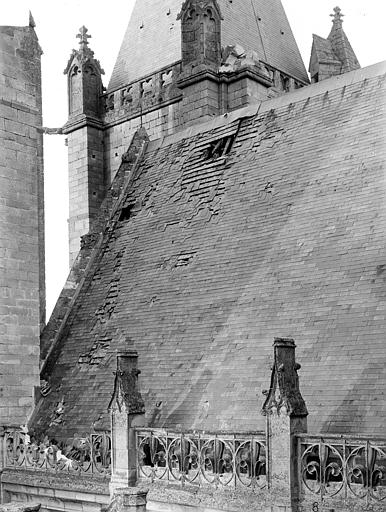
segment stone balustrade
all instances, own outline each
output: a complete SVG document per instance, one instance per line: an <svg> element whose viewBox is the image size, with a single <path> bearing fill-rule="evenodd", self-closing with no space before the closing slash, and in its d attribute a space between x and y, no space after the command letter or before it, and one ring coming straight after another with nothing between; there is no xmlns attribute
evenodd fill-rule
<svg viewBox="0 0 386 512"><path fill-rule="evenodd" d="M137 472L140 480L153 482L158 480L179 482L181 484L205 485L209 484L215 487L230 486L242 486L246 487L257 486L262 488L266 487L266 444L265 433L255 432L251 433L235 434L216 432L211 433L194 431L175 433L157 429L136 429L137 453Z"/></svg>
<svg viewBox="0 0 386 512"><path fill-rule="evenodd" d="M386 507L386 439L337 435L302 435L298 436L300 455L300 479L303 493L308 497L317 499L322 502L331 499L350 499L370 505L383 502L383 506Z"/></svg>
<svg viewBox="0 0 386 512"><path fill-rule="evenodd" d="M26 430L22 431L14 429L5 429L3 442L4 460L4 468L59 472L74 473L105 477L110 476L111 466L111 437L109 433L104 432L75 437L66 441L57 444L46 440L39 442L32 439Z"/></svg>

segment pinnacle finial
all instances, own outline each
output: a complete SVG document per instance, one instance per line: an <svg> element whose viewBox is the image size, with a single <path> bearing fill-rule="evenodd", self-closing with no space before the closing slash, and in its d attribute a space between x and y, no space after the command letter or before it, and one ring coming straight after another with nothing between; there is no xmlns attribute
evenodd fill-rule
<svg viewBox="0 0 386 512"><path fill-rule="evenodd" d="M337 21L342 22L343 20L344 15L343 15L339 6L337 6L333 9L334 13L335 14L330 14L331 17L333 17L333 23Z"/></svg>
<svg viewBox="0 0 386 512"><path fill-rule="evenodd" d="M83 49L84 48L88 45L88 39L92 37L92 36L87 33L88 31L88 30L84 25L79 29L79 33L76 37L80 39L79 43Z"/></svg>
<svg viewBox="0 0 386 512"><path fill-rule="evenodd" d="M29 27L34 28L36 27L36 24L32 14L30 10L29 13Z"/></svg>

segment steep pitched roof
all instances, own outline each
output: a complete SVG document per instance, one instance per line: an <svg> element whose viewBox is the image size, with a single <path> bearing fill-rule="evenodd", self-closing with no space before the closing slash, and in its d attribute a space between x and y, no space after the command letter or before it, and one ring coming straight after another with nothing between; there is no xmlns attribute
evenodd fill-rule
<svg viewBox="0 0 386 512"><path fill-rule="evenodd" d="M339 59L333 51L331 41L328 40L317 35L313 34L313 47L312 51L316 52L319 61L336 61L340 63Z"/></svg>
<svg viewBox="0 0 386 512"><path fill-rule="evenodd" d="M181 34L180 23L176 18L181 9L182 0L137 0L107 89L112 90L181 59ZM280 0L244 0L240 2L230 2L226 0L218 1L224 19L222 25L222 45L239 44L246 50L255 50L261 60L299 79L308 82L308 77L302 59Z"/></svg>
<svg viewBox="0 0 386 512"><path fill-rule="evenodd" d="M294 336L298 347L297 360L302 364L300 387L309 411L310 430L333 432L382 434L386 417L386 355L384 350L386 297L384 292L386 211L384 205L385 125L382 110L386 105L385 64L341 75L246 109L195 127L160 141L151 142L124 197L116 228L106 236L69 316L55 360L47 376L52 390L40 403L33 426L58 437L110 426L106 409L113 391L116 351L125 348L139 351L140 385L150 427L236 430L262 430L265 423L259 412L264 399L260 393L269 383L273 337ZM212 159L210 149L220 138L236 136L228 156ZM54 415L58 403L64 404L60 421Z"/></svg>

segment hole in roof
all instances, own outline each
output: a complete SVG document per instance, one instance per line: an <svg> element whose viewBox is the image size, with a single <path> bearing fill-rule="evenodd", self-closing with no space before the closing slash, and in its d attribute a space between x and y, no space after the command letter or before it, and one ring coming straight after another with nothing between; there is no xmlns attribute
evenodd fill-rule
<svg viewBox="0 0 386 512"><path fill-rule="evenodd" d="M129 220L131 218L133 210L133 204L131 204L127 206L122 208L119 218L119 222L121 222Z"/></svg>
<svg viewBox="0 0 386 512"><path fill-rule="evenodd" d="M226 155L231 151L235 138L235 134L233 134L211 142L204 152L204 159L207 160L212 159L216 159L222 157Z"/></svg>

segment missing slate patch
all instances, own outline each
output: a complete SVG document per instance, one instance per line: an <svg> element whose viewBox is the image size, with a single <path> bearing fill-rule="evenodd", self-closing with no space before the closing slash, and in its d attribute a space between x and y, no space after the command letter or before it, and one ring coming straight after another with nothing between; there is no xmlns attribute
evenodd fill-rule
<svg viewBox="0 0 386 512"><path fill-rule="evenodd" d="M89 352L81 355L78 360L78 364L94 365L100 365L103 361L107 354L112 341L112 337L104 336L94 342L93 346Z"/></svg>
<svg viewBox="0 0 386 512"><path fill-rule="evenodd" d="M175 264L175 267L183 267L189 265L195 256L196 256L196 252L193 252L189 253L184 253L179 255Z"/></svg>
<svg viewBox="0 0 386 512"><path fill-rule="evenodd" d="M121 222L129 220L131 218L134 204L131 204L127 206L122 208L119 218L119 222Z"/></svg>
<svg viewBox="0 0 386 512"><path fill-rule="evenodd" d="M234 141L236 137L236 134L232 134L227 136L211 142L204 152L204 160L208 160L215 159L225 156L231 151Z"/></svg>

